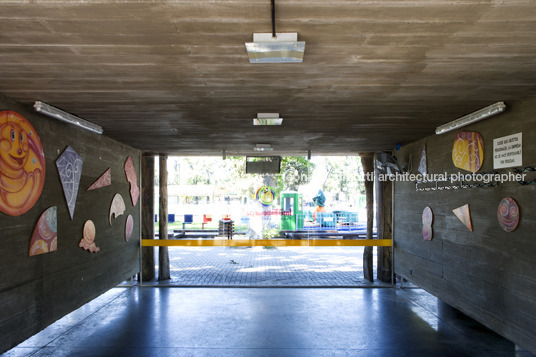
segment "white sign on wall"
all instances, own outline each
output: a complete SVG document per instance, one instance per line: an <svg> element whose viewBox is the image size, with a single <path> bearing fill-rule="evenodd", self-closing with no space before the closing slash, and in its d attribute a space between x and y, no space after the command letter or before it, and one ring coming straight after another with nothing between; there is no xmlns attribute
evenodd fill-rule
<svg viewBox="0 0 536 357"><path fill-rule="evenodd" d="M521 166L522 164L522 133L519 133L511 135L498 138L493 140L493 148L494 166L493 164L494 169Z"/></svg>

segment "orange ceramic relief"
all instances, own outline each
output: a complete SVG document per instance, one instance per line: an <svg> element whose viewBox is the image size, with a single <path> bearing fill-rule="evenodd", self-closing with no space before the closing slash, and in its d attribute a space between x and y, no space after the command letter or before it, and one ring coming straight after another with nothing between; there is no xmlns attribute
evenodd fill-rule
<svg viewBox="0 0 536 357"><path fill-rule="evenodd" d="M476 172L481 168L484 157L484 142L482 136L476 132L472 132L460 131L455 138L452 154L452 159L455 167L472 172Z"/></svg>
<svg viewBox="0 0 536 357"><path fill-rule="evenodd" d="M78 246L92 253L100 252L100 248L96 246L95 242L96 230L94 223L90 220L85 222L83 229L83 237Z"/></svg>
<svg viewBox="0 0 536 357"><path fill-rule="evenodd" d="M43 188L45 179L45 159L42 145L36 131L26 118L15 112L9 111L0 111L0 211L12 216L19 216L30 210L39 198Z"/></svg>
<svg viewBox="0 0 536 357"><path fill-rule="evenodd" d="M469 204L464 205L453 210L453 212L464 225L471 231L473 231L470 212L469 208Z"/></svg>

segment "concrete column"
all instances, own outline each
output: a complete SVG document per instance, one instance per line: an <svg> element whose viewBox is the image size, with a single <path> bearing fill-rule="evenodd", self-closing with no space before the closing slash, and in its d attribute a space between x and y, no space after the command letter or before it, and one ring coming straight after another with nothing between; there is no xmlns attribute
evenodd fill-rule
<svg viewBox="0 0 536 357"><path fill-rule="evenodd" d="M376 172L374 184L374 189L376 196L376 209L377 237L379 239L392 239L392 187L393 183L390 181L381 181L377 178L379 177L378 172ZM392 247L377 247L377 278L383 282L391 282L392 274Z"/></svg>
<svg viewBox="0 0 536 357"><path fill-rule="evenodd" d="M168 184L167 159L167 155L161 153L159 156L159 239L168 239ZM159 247L159 269L158 280L166 280L170 279L170 271L169 260L168 247Z"/></svg>
<svg viewBox="0 0 536 357"><path fill-rule="evenodd" d="M154 180L155 176L154 155L150 154L143 154L142 159L142 239L154 239ZM154 247L142 247L142 275L144 281L149 281L155 279L155 266Z"/></svg>
<svg viewBox="0 0 536 357"><path fill-rule="evenodd" d="M361 154L361 161L363 169L363 173L365 174L365 188L367 212L367 239L372 239L373 237L374 205L374 188L373 190L374 182L371 180L366 180L373 174L374 170L373 166L374 158L372 153L368 153L364 154ZM373 247L365 247L363 257L363 264L364 278L372 282L374 281L373 266Z"/></svg>

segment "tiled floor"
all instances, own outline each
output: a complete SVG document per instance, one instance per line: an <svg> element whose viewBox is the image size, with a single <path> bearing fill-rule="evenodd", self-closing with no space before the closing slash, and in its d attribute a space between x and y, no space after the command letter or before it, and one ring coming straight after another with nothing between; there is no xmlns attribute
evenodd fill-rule
<svg viewBox="0 0 536 357"><path fill-rule="evenodd" d="M52 325L39 334L6 353L6 356L130 356L326 356L472 356L534 357L530 353L516 350L514 345L420 289L371 288L367 289L343 288L336 289L314 288L184 288L135 287L131 288L116 288Z"/></svg>
<svg viewBox="0 0 536 357"><path fill-rule="evenodd" d="M321 287L390 286L376 280L373 284L364 279L363 268L363 247L279 247L275 248L251 247L171 247L169 251L170 259L171 280L158 283L162 285L185 286L290 286L302 287L307 286Z"/></svg>

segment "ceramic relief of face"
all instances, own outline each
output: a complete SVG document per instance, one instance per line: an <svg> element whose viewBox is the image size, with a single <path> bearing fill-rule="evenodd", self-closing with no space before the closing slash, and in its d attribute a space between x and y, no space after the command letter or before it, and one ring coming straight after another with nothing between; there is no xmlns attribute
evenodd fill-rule
<svg viewBox="0 0 536 357"><path fill-rule="evenodd" d="M505 197L500 203L498 207L497 215L499 223L502 229L508 232L511 232L515 230L519 224L520 220L520 212L519 207L514 199L510 197Z"/></svg>
<svg viewBox="0 0 536 357"><path fill-rule="evenodd" d="M0 211L12 216L17 216L25 213L33 206L40 196L44 185L45 175L45 159L41 142L33 126L21 115L12 111L0 111Z"/></svg>

